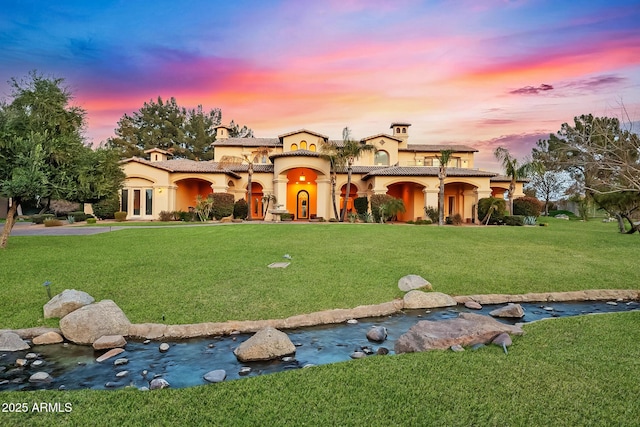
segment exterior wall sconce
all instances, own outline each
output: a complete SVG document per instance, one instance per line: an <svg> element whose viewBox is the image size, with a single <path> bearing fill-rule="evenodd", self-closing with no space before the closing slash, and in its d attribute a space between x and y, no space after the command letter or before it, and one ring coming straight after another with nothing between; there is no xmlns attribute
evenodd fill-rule
<svg viewBox="0 0 640 427"><path fill-rule="evenodd" d="M306 180L306 176L305 178L304 172L302 172L299 178L300 183L301 182L305 182Z"/></svg>

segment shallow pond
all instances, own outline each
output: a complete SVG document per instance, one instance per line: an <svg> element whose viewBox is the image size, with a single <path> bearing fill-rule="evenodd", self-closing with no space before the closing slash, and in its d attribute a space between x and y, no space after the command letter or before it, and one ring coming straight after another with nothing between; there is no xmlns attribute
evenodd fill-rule
<svg viewBox="0 0 640 427"><path fill-rule="evenodd" d="M375 354L379 347L385 347L392 355L395 341L419 320L439 320L457 317L459 312L487 313L501 305L485 305L482 310L470 310L461 305L453 307L428 310L410 310L387 317L361 319L355 324L344 323L290 330L284 330L296 346L295 356L267 362L239 363L232 352L239 344L253 335L243 334L233 336L202 338L179 341L167 341L171 347L165 354L159 351L159 342L128 341L124 353L100 363L95 360L106 351L94 351L92 347L64 344L34 346L28 351L0 353L0 390L77 389L115 389L129 386L148 387L151 379L161 377L168 381L173 389L207 384L203 377L209 371L222 369L226 371L228 380L271 373L317 365L346 361L354 351L364 349ZM526 313L523 319L496 319L508 323L529 322L545 318L570 316L591 313L600 313L639 310L640 306L637 302L521 303ZM388 333L387 341L380 344L369 342L366 337L367 330L376 325L386 326ZM28 379L33 374L42 371L49 373L54 379L49 383L29 383ZM25 358L28 353L35 353L38 358L29 360L26 366L16 367L16 360ZM115 366L114 361L120 358L127 358L127 364Z"/></svg>

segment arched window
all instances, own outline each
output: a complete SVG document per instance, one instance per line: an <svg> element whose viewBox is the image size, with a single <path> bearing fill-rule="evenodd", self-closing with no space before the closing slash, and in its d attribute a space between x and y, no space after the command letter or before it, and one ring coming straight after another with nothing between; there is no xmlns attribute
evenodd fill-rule
<svg viewBox="0 0 640 427"><path fill-rule="evenodd" d="M388 166L389 164L389 156L387 152L383 150L380 150L375 153L374 161L374 165L379 165Z"/></svg>
<svg viewBox="0 0 640 427"><path fill-rule="evenodd" d="M309 145L309 150L313 152L317 151L316 150L316 144L313 144L313 143Z"/></svg>
<svg viewBox="0 0 640 427"><path fill-rule="evenodd" d="M303 140L303 141L300 142L300 149L306 150L307 148L307 142Z"/></svg>
<svg viewBox="0 0 640 427"><path fill-rule="evenodd" d="M406 128L403 127L402 129L402 133L405 134L406 132Z"/></svg>
<svg viewBox="0 0 640 427"><path fill-rule="evenodd" d="M398 127L396 128L396 132L398 135L401 131L400 132L400 127Z"/></svg>
<svg viewBox="0 0 640 427"><path fill-rule="evenodd" d="M298 145L294 143L292 144L291 145L291 151L295 151L298 150Z"/></svg>

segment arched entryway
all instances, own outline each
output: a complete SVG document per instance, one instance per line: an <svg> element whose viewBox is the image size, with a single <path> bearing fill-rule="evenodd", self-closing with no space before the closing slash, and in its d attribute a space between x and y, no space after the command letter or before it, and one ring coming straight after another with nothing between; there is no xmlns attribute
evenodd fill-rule
<svg viewBox="0 0 640 427"><path fill-rule="evenodd" d="M252 182L251 190L252 190L251 215L251 219L263 219L264 215L263 208L263 198L264 194L262 185L256 182Z"/></svg>
<svg viewBox="0 0 640 427"><path fill-rule="evenodd" d="M309 219L310 214L309 211L309 193L305 190L300 190L297 195L296 214L296 218L300 220L304 220Z"/></svg>
<svg viewBox="0 0 640 427"><path fill-rule="evenodd" d="M193 178L188 178L175 182L177 187L175 209L181 211L187 212L191 208L195 207L197 196L199 195L204 198L213 193L213 190L210 182L201 179Z"/></svg>
<svg viewBox="0 0 640 427"><path fill-rule="evenodd" d="M353 212L355 213L354 201L357 197L358 189L355 184L351 183L349 191L349 198L346 197L347 186L345 183L341 188L340 192L339 209L341 213L344 208L344 204L346 200L347 210L348 213Z"/></svg>
<svg viewBox="0 0 640 427"><path fill-rule="evenodd" d="M398 221L407 221L414 220L418 218L424 218L424 192L423 194L424 185L419 184L412 182L398 182L388 186L387 194L395 198L403 200L405 207L405 212L397 215Z"/></svg>
<svg viewBox="0 0 640 427"><path fill-rule="evenodd" d="M295 220L308 220L317 217L317 184L318 174L315 170L308 168L295 168L287 171L287 185L286 208L289 213L293 214Z"/></svg>
<svg viewBox="0 0 640 427"><path fill-rule="evenodd" d="M477 187L471 184L463 182L450 182L445 185L445 197L444 216L449 217L458 214L462 217L463 221L469 223L477 221L477 202L478 198L477 193Z"/></svg>

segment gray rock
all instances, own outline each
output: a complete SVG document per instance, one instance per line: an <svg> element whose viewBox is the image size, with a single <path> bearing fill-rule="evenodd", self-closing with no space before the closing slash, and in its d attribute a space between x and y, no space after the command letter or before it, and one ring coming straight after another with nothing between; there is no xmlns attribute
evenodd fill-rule
<svg viewBox="0 0 640 427"><path fill-rule="evenodd" d="M441 307L454 306L458 304L451 296L438 292L425 292L418 290L412 290L403 296L404 304L404 308L409 309L434 308Z"/></svg>
<svg viewBox="0 0 640 427"><path fill-rule="evenodd" d="M356 319L348 319L347 322L347 324L358 324L358 320Z"/></svg>
<svg viewBox="0 0 640 427"><path fill-rule="evenodd" d="M145 386L141 386L143 387L139 387L138 390L141 391L149 391L149 388Z"/></svg>
<svg viewBox="0 0 640 427"><path fill-rule="evenodd" d="M430 282L418 275L410 274L399 279L398 283L398 287L401 291L406 292L413 290L419 289L432 290L432 286Z"/></svg>
<svg viewBox="0 0 640 427"><path fill-rule="evenodd" d="M385 347L379 347L377 351L376 352L377 355L385 355L389 354L389 350Z"/></svg>
<svg viewBox="0 0 640 427"><path fill-rule="evenodd" d="M360 351L356 351L352 353L351 352L350 357L353 359L358 359L365 358L366 356L366 354L364 352Z"/></svg>
<svg viewBox="0 0 640 427"><path fill-rule="evenodd" d="M122 335L106 335L101 337L94 341L92 345L95 350L99 350L117 348L124 348L127 342Z"/></svg>
<svg viewBox="0 0 640 427"><path fill-rule="evenodd" d="M508 346L512 345L512 340L509 334L507 333L501 333L495 337L490 343L495 344L501 346Z"/></svg>
<svg viewBox="0 0 640 427"><path fill-rule="evenodd" d="M32 341L34 345L43 345L54 344L63 342L63 337L56 332L50 331L35 337Z"/></svg>
<svg viewBox="0 0 640 427"><path fill-rule="evenodd" d="M44 363L44 361L42 360L37 360L33 361L31 365L34 367L42 366Z"/></svg>
<svg viewBox="0 0 640 427"><path fill-rule="evenodd" d="M52 381L54 379L46 372L37 372L30 376L30 377L28 381L32 383L48 383Z"/></svg>
<svg viewBox="0 0 640 427"><path fill-rule="evenodd" d="M65 338L77 344L92 344L99 338L106 335L127 335L131 324L129 320L121 309L112 300L104 300L97 303L88 305L80 308L68 314L60 320L60 328Z"/></svg>
<svg viewBox="0 0 640 427"><path fill-rule="evenodd" d="M159 347L159 351L163 353L168 351L170 349L170 345L167 343L161 343Z"/></svg>
<svg viewBox="0 0 640 427"><path fill-rule="evenodd" d="M119 378L121 378L127 376L129 373L129 371L127 370L123 371L121 371L117 373L116 372L116 377Z"/></svg>
<svg viewBox="0 0 640 427"><path fill-rule="evenodd" d="M91 304L96 300L85 292L72 289L71 290L67 289L61 293L56 295L44 305L44 318L62 318L81 307Z"/></svg>
<svg viewBox="0 0 640 427"><path fill-rule="evenodd" d="M525 313L521 305L519 304L510 303L506 306L494 310L489 313L490 315L495 317L510 318L519 318L524 317Z"/></svg>
<svg viewBox="0 0 640 427"><path fill-rule="evenodd" d="M28 360L24 358L20 358L16 359L15 365L21 367L25 366L28 364Z"/></svg>
<svg viewBox="0 0 640 427"><path fill-rule="evenodd" d="M20 338L20 336L13 332L4 332L0 334L0 351L9 351L9 352L25 350L30 349L30 347L25 341Z"/></svg>
<svg viewBox="0 0 640 427"><path fill-rule="evenodd" d="M37 359L38 355L36 353L30 352L25 355L25 358L29 360L36 359Z"/></svg>
<svg viewBox="0 0 640 427"><path fill-rule="evenodd" d="M239 375L244 376L248 375L252 370L252 368L250 367L248 367L244 366L246 367L241 367L239 371Z"/></svg>
<svg viewBox="0 0 640 427"><path fill-rule="evenodd" d="M378 342L382 342L386 340L387 336L387 330L385 327L381 326L374 326L367 332L366 336L369 341Z"/></svg>
<svg viewBox="0 0 640 427"><path fill-rule="evenodd" d="M467 301L464 303L465 307L471 309L478 310L482 309L482 305L475 301L469 300L471 301Z"/></svg>
<svg viewBox="0 0 640 427"><path fill-rule="evenodd" d="M451 346L450 349L455 352L461 352L465 351L464 347L458 344Z"/></svg>
<svg viewBox="0 0 640 427"><path fill-rule="evenodd" d="M162 378L154 378L150 383L150 387L149 385L150 390L162 389L170 387L170 386L169 382Z"/></svg>
<svg viewBox="0 0 640 427"><path fill-rule="evenodd" d="M127 364L129 362L127 358L119 358L114 361L114 366L121 366Z"/></svg>
<svg viewBox="0 0 640 427"><path fill-rule="evenodd" d="M491 317L473 313L460 313L459 318L436 321L422 320L412 327L395 342L395 354L411 352L427 351L437 349L447 349L454 345L471 346L481 343L488 343L500 333L507 332L511 334L520 335L524 333L520 327L508 325L497 321Z"/></svg>
<svg viewBox="0 0 640 427"><path fill-rule="evenodd" d="M120 354L120 353L124 352L124 349L120 348L116 348L108 351L96 359L96 362L102 362L108 359Z"/></svg>
<svg viewBox="0 0 640 427"><path fill-rule="evenodd" d="M211 371L204 375L204 379L209 382L212 383L216 383L223 382L226 378L227 375L225 370L221 369L217 370Z"/></svg>
<svg viewBox="0 0 640 427"><path fill-rule="evenodd" d="M259 331L250 338L238 346L234 351L234 353L238 360L242 362L264 360L270 360L294 354L296 349L287 334L271 327L268 327Z"/></svg>

